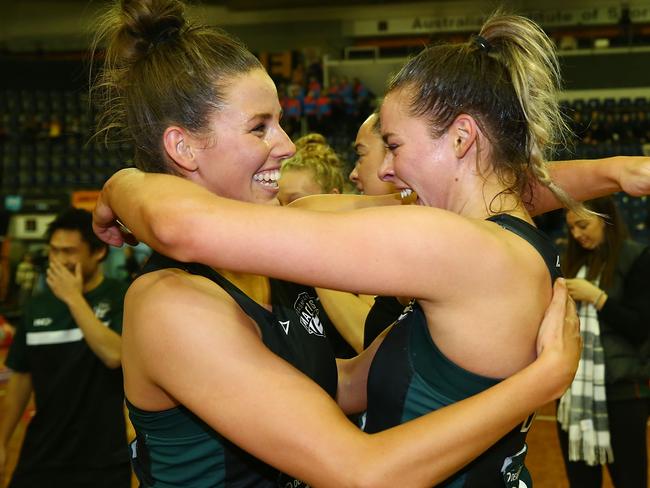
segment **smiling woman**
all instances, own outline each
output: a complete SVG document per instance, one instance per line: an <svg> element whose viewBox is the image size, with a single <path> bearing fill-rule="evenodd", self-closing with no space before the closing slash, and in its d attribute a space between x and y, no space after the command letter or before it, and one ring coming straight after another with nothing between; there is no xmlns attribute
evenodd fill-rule
<svg viewBox="0 0 650 488"><path fill-rule="evenodd" d="M208 131L213 137L197 136L179 126L168 126L163 135L165 147L178 147L180 156L174 159L177 165L176 170L191 180L202 184L212 191L223 196L258 203L267 203L274 200L278 189L278 180L281 161L294 153L294 146L279 124L281 110L274 83L263 69L257 68L230 79L222 94L223 99L227 102L216 112L209 117Z"/></svg>
<svg viewBox="0 0 650 488"><path fill-rule="evenodd" d="M299 258L299 272L319 277L322 263L330 263L331 251L340 247L339 235L348 235L345 228L317 259L300 260L301 252L291 255L290 235L298 241L315 236L310 221L294 221L290 232L265 210L288 211L279 207L251 203L274 203L277 192L277 172L283 159L293 154L294 147L279 125L279 102L274 86L253 55L224 32L186 22L182 4L174 0L123 0L115 5L103 20L100 32L109 44L99 89L105 93L105 128L120 127L136 144L135 165L148 172L169 173L184 178L168 177L253 211L234 220L260 231L241 239L244 234L233 227L214 240L214 224L182 229L132 204L131 209L169 236L168 243L198 231L204 236L190 239L191 247L207 239L216 243L225 239L236 245L220 256L230 262L213 267L184 263L154 254L145 271L130 287L125 303L122 357L128 406L137 433L135 467L143 486L302 486L298 479L315 486L430 486L445 479L500 438L537 407L557 396L571 380L577 353L575 322L564 322L564 297L561 283L542 338L543 354L532 366L478 396L374 436L363 433L344 416L365 410L368 370L378 343L356 358L336 363L322 326L326 318L311 287L247 273L246 263L261 260L271 266ZM170 198L153 186L160 207L170 205L189 222L209 207ZM529 320L536 331L546 305L541 302ZM353 238L351 255L357 260L366 243ZM523 389L527 392L515 406L509 404L513 394ZM550 281L544 273L545 299L550 298ZM147 197L147 189L130 197ZM323 220L317 227L331 221L322 211ZM237 255L245 250L254 250L250 256ZM396 289L405 285L403 280L392 284ZM379 241L369 243L372 252Z"/></svg>

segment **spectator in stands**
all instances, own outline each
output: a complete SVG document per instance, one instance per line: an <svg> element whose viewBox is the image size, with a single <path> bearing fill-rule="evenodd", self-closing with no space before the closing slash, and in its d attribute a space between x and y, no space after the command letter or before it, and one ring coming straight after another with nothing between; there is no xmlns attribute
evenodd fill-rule
<svg viewBox="0 0 650 488"><path fill-rule="evenodd" d="M564 264L569 292L578 304L584 346L579 369L573 384L558 403L558 431L567 473L571 488L600 488L602 484L602 467L606 465L616 488L647 488L647 426L650 396L650 335L650 248L626 238L625 224L612 198L601 198L585 203L587 207L598 214L586 216L567 211L566 220L570 233Z"/></svg>
<svg viewBox="0 0 650 488"><path fill-rule="evenodd" d="M13 370L8 384L3 417L0 421L0 473L4 472L9 441L33 393L36 413L28 425L16 468L10 483L9 488L60 487L77 487L129 488L131 476L126 439L120 344L123 302L126 285L103 277L101 263L108 249L92 232L90 212L72 208L60 214L48 227L49 257L46 291L32 299L23 310L22 325L18 327L6 360L7 366Z"/></svg>
<svg viewBox="0 0 650 488"><path fill-rule="evenodd" d="M19 295L18 302L19 306L23 306L30 296L31 296L35 286L38 273L33 262L33 257L30 252L26 252L17 267L15 279L15 282L19 290Z"/></svg>
<svg viewBox="0 0 650 488"><path fill-rule="evenodd" d="M318 130L318 107L316 93L315 91L309 90L303 100L303 112L306 120L307 130L311 132L314 132Z"/></svg>
<svg viewBox="0 0 650 488"><path fill-rule="evenodd" d="M322 89L321 84L318 80L316 76L310 76L309 79L306 89L307 89L307 92L311 92L316 99L320 96Z"/></svg>
<svg viewBox="0 0 650 488"><path fill-rule="evenodd" d="M354 90L357 108L357 113L362 119L358 121L359 125L368 115L372 113L375 108L375 104L374 102L375 96L359 78L354 78L353 82L354 84Z"/></svg>
<svg viewBox="0 0 650 488"><path fill-rule="evenodd" d="M330 133L331 129L332 119L332 108L331 101L328 94L325 92L321 91L316 101L318 113L317 118L318 132L323 133Z"/></svg>
<svg viewBox="0 0 650 488"><path fill-rule="evenodd" d="M330 99L332 110L333 125L336 125L342 113L342 101L338 77L332 76L328 87L326 92Z"/></svg>
<svg viewBox="0 0 650 488"><path fill-rule="evenodd" d="M352 127L356 128L356 117L358 113L355 97L354 89L347 76L343 76L341 79L339 91L343 107L343 117L342 121L346 134Z"/></svg>
<svg viewBox="0 0 650 488"><path fill-rule="evenodd" d="M300 133L302 113L302 102L298 95L299 95L299 88L291 83L286 89L287 91L281 99L281 104L283 111L283 125L285 130L290 137Z"/></svg>
<svg viewBox="0 0 650 488"><path fill-rule="evenodd" d="M10 323L9 323L3 315L0 315L0 348L7 347L11 344L16 328ZM0 476L0 483L2 483L2 476ZM3 373L3 370L0 370L0 373ZM5 368L5 373L7 371Z"/></svg>

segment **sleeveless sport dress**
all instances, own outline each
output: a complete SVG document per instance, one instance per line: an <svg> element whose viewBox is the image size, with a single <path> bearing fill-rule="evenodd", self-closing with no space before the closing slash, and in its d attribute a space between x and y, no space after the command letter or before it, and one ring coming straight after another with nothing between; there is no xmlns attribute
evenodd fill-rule
<svg viewBox="0 0 650 488"><path fill-rule="evenodd" d="M420 306L413 302L398 319L377 352L370 370L368 382L368 408L365 430L370 433L379 432L476 394L498 383L500 379L489 378L472 373L451 362L437 347L430 335L425 316ZM532 487L530 477L524 465L526 451L525 436L532 420L532 415L523 424L514 429L473 462L438 486L458 488L499 487L517 488ZM546 235L533 226L522 220L506 214L499 214L488 219L529 241L545 260L553 281L560 276L559 255L554 245Z"/></svg>
<svg viewBox="0 0 650 488"><path fill-rule="evenodd" d="M127 401L130 417L138 436L131 446L133 467L143 487L167 488L172 487L184 488L297 487L306 486L248 454L220 435L182 405L163 411L142 411ZM222 287L257 324L261 332L263 342L269 349L313 379L334 398L337 387L337 371L334 357L326 336L316 294L312 288L278 280L270 280L273 313L259 305L229 281L205 265L181 263L154 253L143 272L169 268L177 268L210 279ZM262 408L259 415L265 415Z"/></svg>

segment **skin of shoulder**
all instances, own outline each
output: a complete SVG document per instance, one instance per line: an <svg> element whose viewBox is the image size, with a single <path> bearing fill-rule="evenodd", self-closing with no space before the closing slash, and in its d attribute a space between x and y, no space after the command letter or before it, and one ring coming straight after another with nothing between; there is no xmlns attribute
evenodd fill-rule
<svg viewBox="0 0 650 488"><path fill-rule="evenodd" d="M429 328L437 345L447 357L464 368L489 377L506 377L530 363L536 356L536 338L539 324L551 298L552 286L547 266L538 251L526 240L492 222L477 220L473 253L475 257L468 256L466 262L466 272L460 271L452 275L451 283L447 287L447 295L439 302L419 300L428 319ZM492 242L487 252L483 246L483 242Z"/></svg>
<svg viewBox="0 0 650 488"><path fill-rule="evenodd" d="M174 343L181 333L189 343L201 342L201 336L207 329L220 327L240 330L245 333L260 334L249 318L223 289L207 278L190 274L179 269L165 269L142 275L132 283L125 298L123 333L123 355L126 395L132 403L146 410L159 410L172 407L178 403L173 392L166 392L162 384L168 380L160 361L160 354L176 355Z"/></svg>
<svg viewBox="0 0 650 488"><path fill-rule="evenodd" d="M307 377L268 349L261 340L257 328L231 298L217 285L205 278L191 275L177 269L167 269L144 275L133 283L126 297L124 328L124 365L126 397L140 409L158 411L183 404L215 430L257 458L305 479L341 477L336 464L343 465L352 453L360 450L360 444L365 438L345 416L332 398ZM314 439L321 439L320 449L307 454L303 448ZM344 443L348 449L343 455L339 443ZM314 421L313 411L319 411L319 421ZM331 461L331 465L323 475L324 465ZM335 425L337 434L331 437Z"/></svg>

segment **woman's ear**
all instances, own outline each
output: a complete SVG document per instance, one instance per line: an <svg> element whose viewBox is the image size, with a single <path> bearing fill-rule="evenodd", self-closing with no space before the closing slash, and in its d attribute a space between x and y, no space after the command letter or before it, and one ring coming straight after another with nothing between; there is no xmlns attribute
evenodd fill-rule
<svg viewBox="0 0 650 488"><path fill-rule="evenodd" d="M459 114L450 127L450 134L452 137L454 152L457 159L462 159L473 146L478 136L479 130L474 118L467 114Z"/></svg>
<svg viewBox="0 0 650 488"><path fill-rule="evenodd" d="M164 146L167 153L177 168L179 172L183 174L197 171L198 165L195 159L192 147L192 137L182 128L175 126L170 126L165 131L163 135Z"/></svg>

